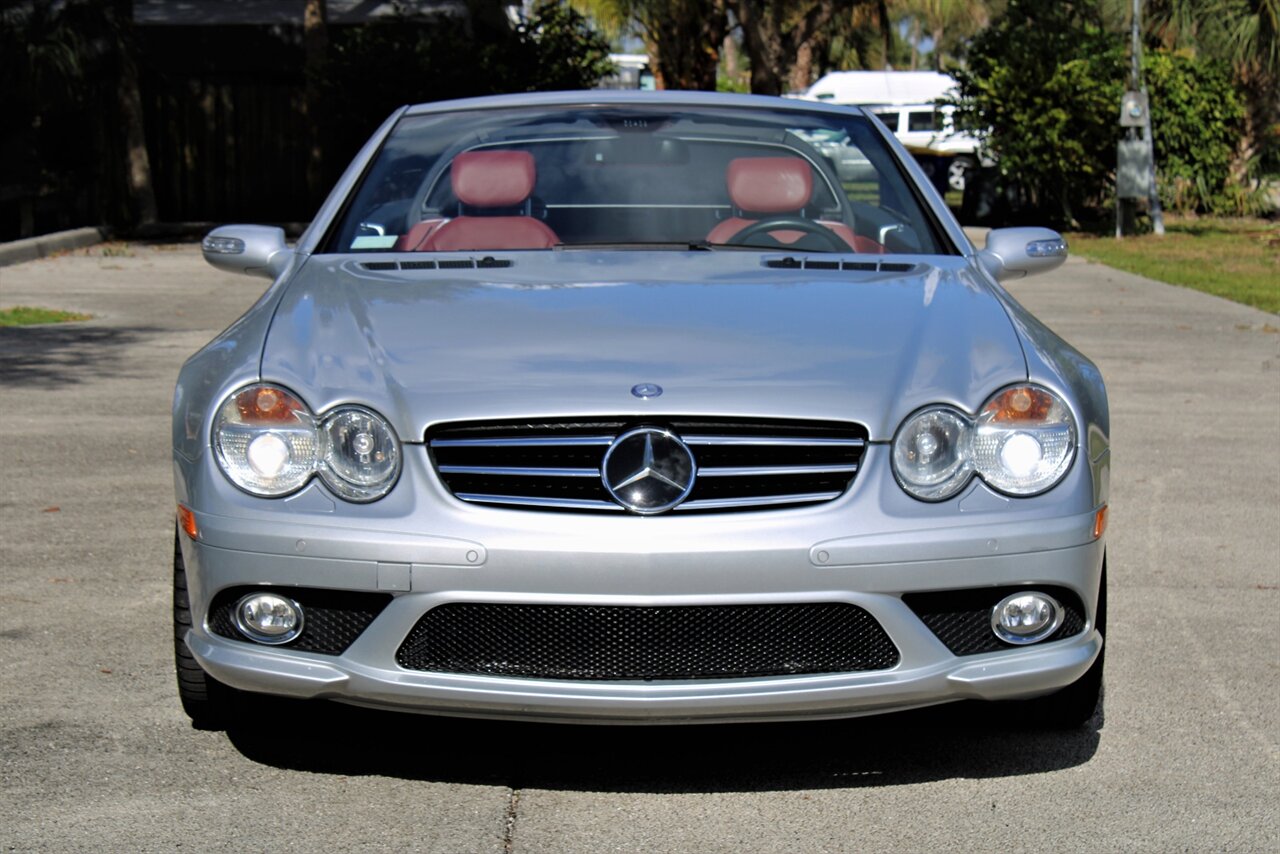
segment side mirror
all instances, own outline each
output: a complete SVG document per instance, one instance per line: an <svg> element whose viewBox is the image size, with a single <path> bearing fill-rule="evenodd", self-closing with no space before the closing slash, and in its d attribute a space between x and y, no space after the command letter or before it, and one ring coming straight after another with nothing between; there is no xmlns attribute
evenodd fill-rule
<svg viewBox="0 0 1280 854"><path fill-rule="evenodd" d="M229 225L214 229L202 240L202 250L205 260L216 268L230 272L267 277L273 279L286 268L293 256L293 251L286 246L284 230L278 227L250 225Z"/></svg>
<svg viewBox="0 0 1280 854"><path fill-rule="evenodd" d="M1064 238L1057 232L1046 228L1034 227L1017 227L992 230L988 235L985 248L977 254L978 261L998 281L1006 281L1053 270L1064 262L1068 254L1068 247Z"/></svg>

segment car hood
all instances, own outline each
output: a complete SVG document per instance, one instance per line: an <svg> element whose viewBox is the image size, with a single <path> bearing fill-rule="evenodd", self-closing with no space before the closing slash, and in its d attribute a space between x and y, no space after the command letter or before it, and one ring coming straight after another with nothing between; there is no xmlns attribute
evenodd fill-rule
<svg viewBox="0 0 1280 854"><path fill-rule="evenodd" d="M831 271L768 268L757 253L727 252L520 252L508 268L400 271L393 260L325 256L311 257L287 287L266 338L261 367L262 378L290 387L319 412L341 403L362 403L385 414L405 441L419 441L428 425L461 420L598 416L654 417L677 415L769 417L858 421L877 439L889 439L905 415L925 404L947 402L972 410L997 387L1026 377L1025 359L1008 315L963 257L893 259L910 270ZM661 385L663 395L642 401L630 392L640 382Z"/></svg>

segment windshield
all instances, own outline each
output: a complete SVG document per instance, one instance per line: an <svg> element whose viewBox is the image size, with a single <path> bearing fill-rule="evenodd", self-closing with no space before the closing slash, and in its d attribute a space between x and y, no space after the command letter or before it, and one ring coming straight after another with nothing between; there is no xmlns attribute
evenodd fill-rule
<svg viewBox="0 0 1280 854"><path fill-rule="evenodd" d="M678 248L738 247L833 252L945 254L951 250L895 158L867 118L854 114L739 108L668 108L651 104L479 110L407 116L396 125L324 244L326 252L428 252L668 246Z"/></svg>

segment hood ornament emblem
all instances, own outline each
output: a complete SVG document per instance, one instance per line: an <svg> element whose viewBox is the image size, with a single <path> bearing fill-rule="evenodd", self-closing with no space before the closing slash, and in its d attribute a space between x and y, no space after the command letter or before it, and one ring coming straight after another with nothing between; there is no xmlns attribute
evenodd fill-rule
<svg viewBox="0 0 1280 854"><path fill-rule="evenodd" d="M663 393L662 387L656 384L650 383L641 383L632 387L631 391L632 395L638 398L645 399L655 398L659 396Z"/></svg>
<svg viewBox="0 0 1280 854"><path fill-rule="evenodd" d="M693 455L687 445L670 431L651 427L641 427L623 434L616 438L604 456L601 468L602 482L610 496L624 508L641 515L653 515L672 509L688 497L696 479L696 467Z"/></svg>

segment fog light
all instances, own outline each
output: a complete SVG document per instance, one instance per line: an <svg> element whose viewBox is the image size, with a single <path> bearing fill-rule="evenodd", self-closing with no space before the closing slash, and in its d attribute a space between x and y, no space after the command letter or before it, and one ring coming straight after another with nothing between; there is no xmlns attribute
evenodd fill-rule
<svg viewBox="0 0 1280 854"><path fill-rule="evenodd" d="M256 593L242 597L234 608L234 620L238 630L254 641L265 644L284 644L298 637L303 627L303 611L297 603L285 597L271 593Z"/></svg>
<svg viewBox="0 0 1280 854"><path fill-rule="evenodd" d="M997 637L1008 643L1022 645L1034 643L1051 636L1061 625L1064 615L1063 607L1052 597L1036 591L1026 591L1013 594L1002 599L993 609L991 621L992 628Z"/></svg>

